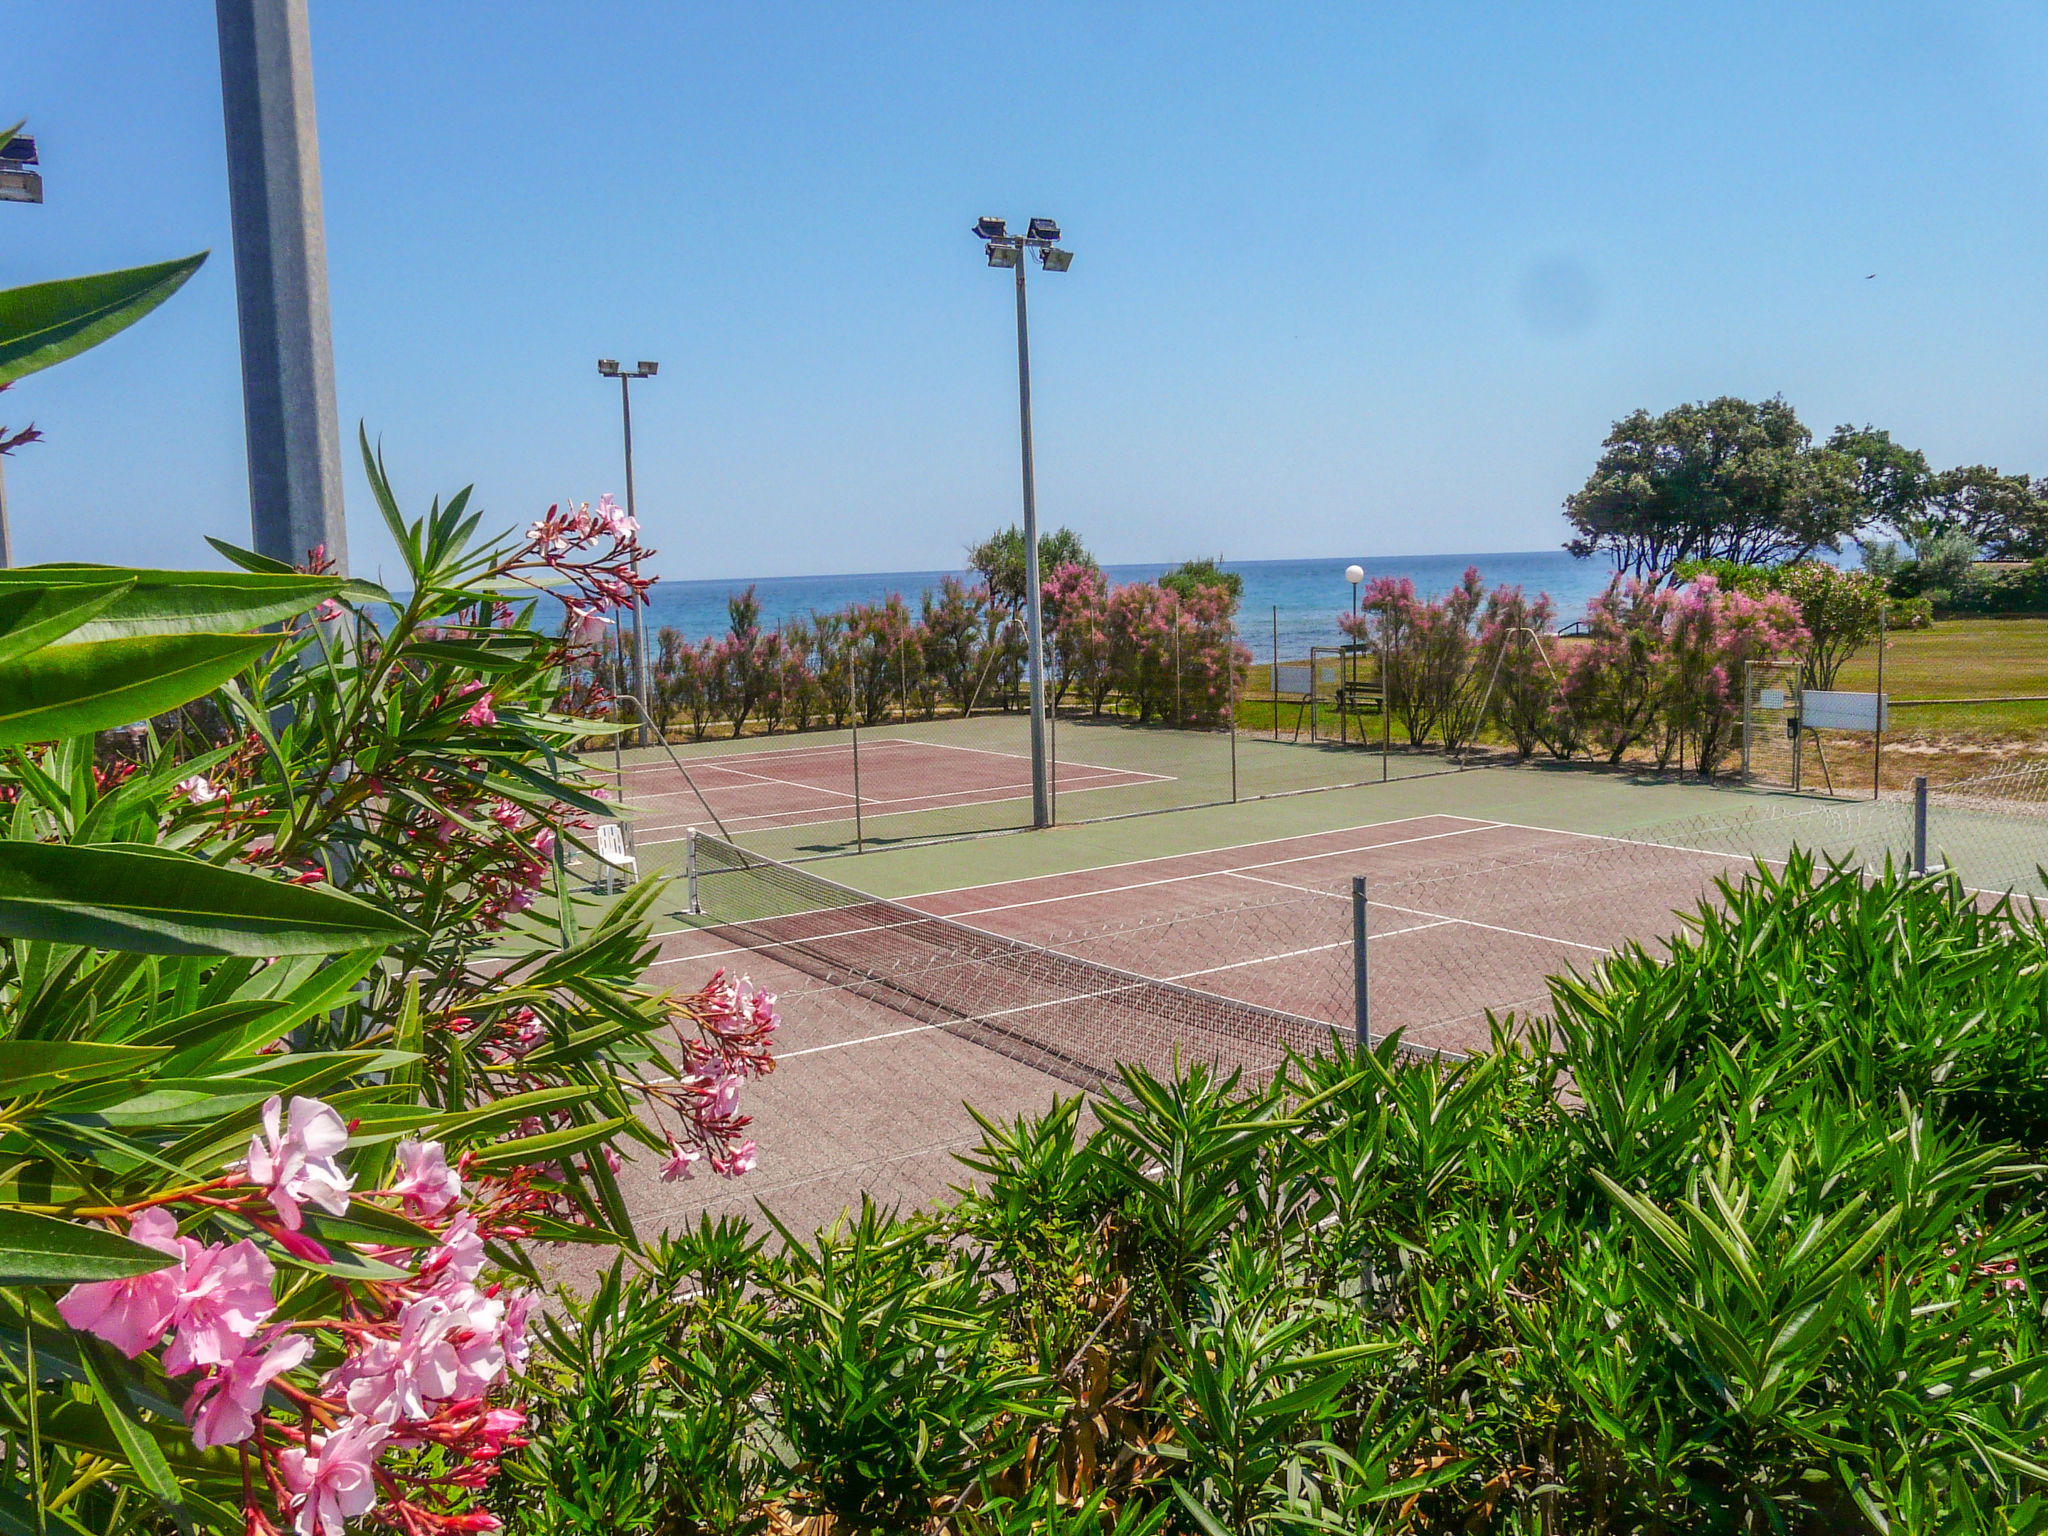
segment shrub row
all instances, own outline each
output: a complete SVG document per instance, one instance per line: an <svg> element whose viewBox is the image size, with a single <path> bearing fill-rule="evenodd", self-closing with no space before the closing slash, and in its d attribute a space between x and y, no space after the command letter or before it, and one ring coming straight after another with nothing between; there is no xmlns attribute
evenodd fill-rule
<svg viewBox="0 0 2048 1536"><path fill-rule="evenodd" d="M729 599L728 633L693 644L673 627L659 631L652 708L662 728L679 727L700 741L721 725L736 737L751 723L769 732L862 722L1018 707L1025 687L1026 639L1022 615L981 587L947 576L937 592L925 591L914 614L901 595L764 627L754 587ZM1233 639L1234 595L1224 587L1191 587L1187 594L1153 583L1112 584L1093 567L1067 563L1043 583L1043 611L1053 703L1205 726L1223 722L1250 656Z"/></svg>

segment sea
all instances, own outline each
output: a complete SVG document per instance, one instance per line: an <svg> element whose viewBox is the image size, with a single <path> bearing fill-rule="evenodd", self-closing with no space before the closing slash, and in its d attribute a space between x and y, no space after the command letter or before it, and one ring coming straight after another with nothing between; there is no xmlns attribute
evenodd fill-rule
<svg viewBox="0 0 2048 1536"><path fill-rule="evenodd" d="M1524 552L1224 562L1224 568L1243 576L1244 588L1238 619L1240 635L1262 661L1274 645L1276 624L1281 655L1300 656L1311 646L1339 643L1338 618L1350 608L1353 592L1343 573L1351 563L1363 566L1368 581L1383 576L1411 578L1419 596L1435 596L1457 585L1467 567L1476 567L1486 587L1520 586L1526 594L1548 593L1562 625L1583 615L1588 601L1604 589L1614 573L1605 560L1579 560L1561 550ZM649 594L649 623L673 627L694 641L728 630L727 597L752 585L759 600L764 628L779 620L902 595L914 610L921 592L935 590L946 575L967 575L937 570L713 580L659 580ZM1105 565L1105 574L1115 583L1151 582L1173 566L1169 563Z"/></svg>

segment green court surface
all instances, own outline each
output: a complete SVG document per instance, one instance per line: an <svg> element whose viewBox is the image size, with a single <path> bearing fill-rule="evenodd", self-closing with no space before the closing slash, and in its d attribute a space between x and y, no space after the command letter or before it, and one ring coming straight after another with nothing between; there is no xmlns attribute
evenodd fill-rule
<svg viewBox="0 0 2048 1536"><path fill-rule="evenodd" d="M801 897L764 925L744 915L699 863L705 910L692 912L684 863L689 813L640 796L640 872L676 876L660 902L651 982L694 987L723 967L783 996L777 1072L747 1091L762 1167L739 1184L631 1182L643 1231L722 1213L752 1214L758 1197L803 1232L867 1197L907 1206L936 1200L966 1176L954 1156L980 1138L966 1103L998 1120L1043 1110L1055 1095L1101 1090L1103 1063L1205 1054L1255 1072L1273 1069L1290 1043L1356 1031L1352 880L1368 879L1370 1028L1446 1056L1487 1049L1495 1020L1541 1029L1550 975L1586 970L1621 943L1658 944L1724 879L1803 846L1866 868L1907 859L1914 831L1910 800L1831 800L1560 765L1493 766L1026 831L921 841L899 836L856 854L816 850L797 867L748 863L805 838L832 847L835 769L852 765L842 743L804 736L823 764L767 757L752 743L683 759L744 765L723 796L762 819L723 859L726 881L828 879L847 889L825 901ZM2048 846L2028 781L1931 806L1930 850L1976 887L2031 884ZM914 747L891 790L952 797L1017 782L994 729L963 745L996 744L974 770L933 778L944 751L913 725L874 760ZM1086 737L1103 786L1063 798L1061 809L1164 794L1134 763L1160 760L1141 734ZM627 755L627 786L676 771L658 750ZM1290 768L1313 784L1322 752L1267 766L1268 783ZM927 827L961 806L904 809L893 820Z"/></svg>

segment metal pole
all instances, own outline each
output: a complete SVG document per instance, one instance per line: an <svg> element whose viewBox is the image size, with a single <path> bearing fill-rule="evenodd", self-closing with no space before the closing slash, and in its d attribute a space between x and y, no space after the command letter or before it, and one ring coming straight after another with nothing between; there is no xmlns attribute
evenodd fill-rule
<svg viewBox="0 0 2048 1536"><path fill-rule="evenodd" d="M1391 700L1387 652L1383 646L1378 656L1382 699L1382 783L1389 782L1389 760L1391 737Z"/></svg>
<svg viewBox="0 0 2048 1536"><path fill-rule="evenodd" d="M1227 705L1229 713L1232 804L1237 803L1239 797L1237 759L1237 697L1235 689L1235 627L1226 641L1227 693Z"/></svg>
<svg viewBox="0 0 2048 1536"><path fill-rule="evenodd" d="M1276 744L1280 737L1278 674L1279 654L1278 609L1275 603L1272 612L1273 637L1272 642L1272 666L1269 680L1272 697L1273 719L1273 734Z"/></svg>
<svg viewBox="0 0 2048 1536"><path fill-rule="evenodd" d="M288 564L302 564L317 545L341 574L348 570L317 136L306 0L216 0L254 549Z"/></svg>
<svg viewBox="0 0 2048 1536"><path fill-rule="evenodd" d="M1026 252L1019 249L1015 283L1017 322L1025 560L1033 814L1033 826L1041 829L1052 825L1052 810L1047 768L1047 743L1043 665L1041 596L1030 395L1026 290Z"/></svg>
<svg viewBox="0 0 2048 1536"><path fill-rule="evenodd" d="M1352 879L1352 916L1354 963L1354 1011L1356 1042L1361 1050L1371 1049L1371 1035L1369 1019L1367 889L1366 876L1358 875Z"/></svg>
<svg viewBox="0 0 2048 1536"><path fill-rule="evenodd" d="M622 409L627 516L637 524L630 403L630 376L621 370ZM636 696L646 697L647 657L642 595L636 586L633 595L632 624L634 655L633 672ZM647 745L650 739L647 723L642 718L637 733L638 745ZM638 574L637 555L633 563L634 574Z"/></svg>
<svg viewBox="0 0 2048 1536"><path fill-rule="evenodd" d="M691 915L700 915L703 911L699 896L697 849L697 830L693 827L686 830L686 871L688 910Z"/></svg>
<svg viewBox="0 0 2048 1536"><path fill-rule="evenodd" d="M4 460L0 460L0 569L9 569L14 566L6 494L4 471Z"/></svg>
<svg viewBox="0 0 2048 1536"><path fill-rule="evenodd" d="M859 723L860 702L858 693L853 638L848 636L848 681L852 738L852 771L857 853L864 853L859 758Z"/></svg>
<svg viewBox="0 0 2048 1536"><path fill-rule="evenodd" d="M1913 847L1912 854L1912 872L1919 875L1927 874L1928 778L1921 774L1914 779Z"/></svg>
<svg viewBox="0 0 2048 1536"><path fill-rule="evenodd" d="M1880 604L1877 664L1876 728L1874 746L1873 785L1873 800L1880 798L1882 754L1886 707L1884 684L1884 669L1886 638L1886 600L1881 597Z"/></svg>

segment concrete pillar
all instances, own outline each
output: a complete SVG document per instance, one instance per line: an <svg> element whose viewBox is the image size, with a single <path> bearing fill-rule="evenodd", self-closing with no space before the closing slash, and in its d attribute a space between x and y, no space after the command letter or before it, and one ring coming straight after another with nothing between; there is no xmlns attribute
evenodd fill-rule
<svg viewBox="0 0 2048 1536"><path fill-rule="evenodd" d="M329 559L346 573L347 555L308 19L305 0L216 0L243 377L254 549L294 565L323 542Z"/></svg>

